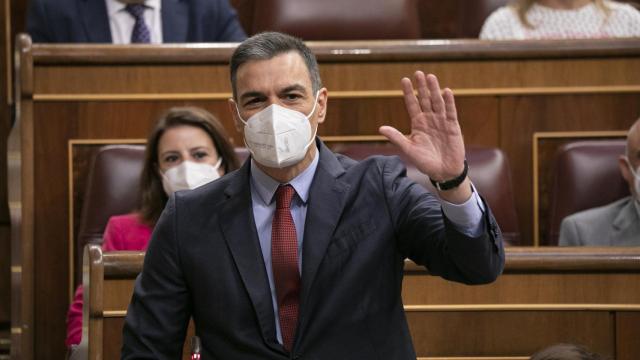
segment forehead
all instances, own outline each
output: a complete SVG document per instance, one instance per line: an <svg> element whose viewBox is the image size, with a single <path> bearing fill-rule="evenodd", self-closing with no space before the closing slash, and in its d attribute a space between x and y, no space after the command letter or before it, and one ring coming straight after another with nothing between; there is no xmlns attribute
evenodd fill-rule
<svg viewBox="0 0 640 360"><path fill-rule="evenodd" d="M202 129L198 127L185 125L177 126L165 130L159 140L158 149L160 152L169 151L177 149L196 147L212 147L213 142L207 133Z"/></svg>
<svg viewBox="0 0 640 360"><path fill-rule="evenodd" d="M239 97L245 92L262 92L266 93L279 90L295 84L299 84L306 88L311 89L311 81L309 71L301 55L295 51L290 51L266 60L252 60L243 64L238 68L236 78L236 86Z"/></svg>

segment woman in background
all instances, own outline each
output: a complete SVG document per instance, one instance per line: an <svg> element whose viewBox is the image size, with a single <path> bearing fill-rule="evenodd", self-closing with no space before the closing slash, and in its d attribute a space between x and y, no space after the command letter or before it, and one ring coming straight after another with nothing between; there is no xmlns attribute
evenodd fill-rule
<svg viewBox="0 0 640 360"><path fill-rule="evenodd" d="M161 117L148 139L145 154L145 161L141 176L141 204L139 210L128 214L112 216L107 223L103 237L103 251L127 250L136 251L146 250L153 228L164 208L169 196L175 191L195 188L205 184L239 167L239 162L225 130L221 123L206 110L194 107L171 108ZM66 343L67 347L81 343L83 290L81 285L77 288L74 298L67 315L67 334Z"/></svg>
<svg viewBox="0 0 640 360"><path fill-rule="evenodd" d="M622 37L640 37L640 12L631 5L607 0L517 0L511 5L502 7L491 14L485 22L480 35L480 39L497 40L557 39L611 38Z"/></svg>

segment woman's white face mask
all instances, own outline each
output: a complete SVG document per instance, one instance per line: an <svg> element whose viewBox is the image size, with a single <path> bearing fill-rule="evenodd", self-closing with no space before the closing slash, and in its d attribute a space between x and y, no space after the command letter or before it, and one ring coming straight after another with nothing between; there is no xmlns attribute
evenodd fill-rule
<svg viewBox="0 0 640 360"><path fill-rule="evenodd" d="M254 160L265 166L273 168L284 168L300 162L306 154L308 148L313 144L317 130L317 126L312 136L310 119L316 109L319 91L317 91L313 108L308 115L276 104L271 105L255 114L245 121L241 116L236 103L236 109L239 119L245 124L244 131L245 144Z"/></svg>
<svg viewBox="0 0 640 360"><path fill-rule="evenodd" d="M194 189L219 178L220 176L218 170L222 162L222 157L218 161L214 166L206 163L198 163L190 161L184 161L179 165L168 169L163 173L161 172L162 183L165 193L169 196L176 191Z"/></svg>

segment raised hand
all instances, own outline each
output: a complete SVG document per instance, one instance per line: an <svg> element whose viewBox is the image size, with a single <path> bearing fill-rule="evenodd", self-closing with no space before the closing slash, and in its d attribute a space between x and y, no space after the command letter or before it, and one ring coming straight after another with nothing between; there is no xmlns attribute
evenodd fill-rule
<svg viewBox="0 0 640 360"><path fill-rule="evenodd" d="M453 94L451 90L447 88L441 93L438 79L432 73L425 77L423 72L417 71L414 76L417 86L418 94L416 98L411 80L407 78L401 80L405 104L411 123L411 133L407 138L398 130L389 126L380 127L379 132L386 137L402 151L406 157L422 172L435 181L444 181L452 179L460 175L464 168L465 151L463 138L457 118L457 113ZM470 188L467 179L458 189L459 196L453 196L452 200L465 201L470 195Z"/></svg>

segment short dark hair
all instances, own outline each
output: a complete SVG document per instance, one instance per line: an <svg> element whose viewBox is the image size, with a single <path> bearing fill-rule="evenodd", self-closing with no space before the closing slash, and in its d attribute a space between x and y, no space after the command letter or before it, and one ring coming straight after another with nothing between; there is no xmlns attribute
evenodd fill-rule
<svg viewBox="0 0 640 360"><path fill-rule="evenodd" d="M530 360L604 360L600 355L591 352L582 346L571 344L555 344L557 345L550 346L537 352L531 356Z"/></svg>
<svg viewBox="0 0 640 360"><path fill-rule="evenodd" d="M145 153L145 160L140 183L141 193L141 205L138 212L141 220L151 226L155 224L164 208L168 198L164 191L159 171L158 147L160 139L167 129L182 126L190 126L200 128L208 134L212 141L219 156L222 160L221 165L224 169L226 174L238 168L240 164L224 127L212 114L202 108L194 107L174 107L165 112L160 118L148 138Z"/></svg>
<svg viewBox="0 0 640 360"><path fill-rule="evenodd" d="M315 56L311 50L307 47L301 39L286 34L275 32L263 32L248 38L237 47L232 56L230 62L230 75L234 100L237 99L236 83L237 77L237 71L240 66L248 61L259 60L268 60L278 55L292 51L297 52L303 59L309 72L313 93L319 91L322 87L318 64Z"/></svg>

